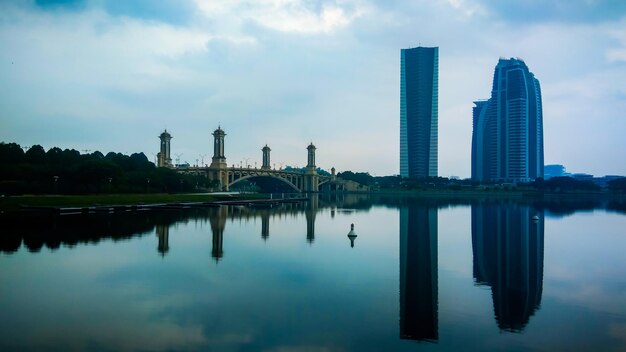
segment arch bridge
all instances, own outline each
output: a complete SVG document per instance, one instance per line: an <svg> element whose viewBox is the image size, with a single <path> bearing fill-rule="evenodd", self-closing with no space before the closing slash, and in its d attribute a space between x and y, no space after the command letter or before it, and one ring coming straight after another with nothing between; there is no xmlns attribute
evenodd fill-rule
<svg viewBox="0 0 626 352"><path fill-rule="evenodd" d="M325 184L333 184L333 190L343 190L343 183L337 180L334 167L330 176L318 174L315 162L315 153L316 147L311 143L307 148L308 156L305 171L276 169L270 166L270 149L267 145L262 148L263 156L263 162L260 168L228 166L224 152L224 140L226 133L219 127L212 134L214 138L214 152L211 164L207 166L201 166L178 168L178 172L195 175L208 178L212 188L227 191L234 185L245 180L250 180L261 177L274 179L281 182L296 192L319 192Z"/></svg>

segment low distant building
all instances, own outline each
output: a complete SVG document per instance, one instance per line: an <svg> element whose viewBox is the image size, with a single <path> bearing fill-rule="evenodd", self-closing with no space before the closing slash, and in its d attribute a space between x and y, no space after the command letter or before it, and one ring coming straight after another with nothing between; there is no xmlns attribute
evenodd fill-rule
<svg viewBox="0 0 626 352"><path fill-rule="evenodd" d="M563 165L559 164L553 164L549 165L545 165L544 168L544 179L548 180L549 179L553 177L561 177L570 175L566 172L566 171L565 167Z"/></svg>
<svg viewBox="0 0 626 352"><path fill-rule="evenodd" d="M584 173L574 173L576 174L572 174L571 177L579 181L593 181L594 177L593 175Z"/></svg>
<svg viewBox="0 0 626 352"><path fill-rule="evenodd" d="M330 181L322 183L319 187L319 192L366 192L370 191L370 187L351 180L346 180L336 176L334 166L331 170L331 177Z"/></svg>
<svg viewBox="0 0 626 352"><path fill-rule="evenodd" d="M626 176L612 175L607 175L600 177L593 177L595 176L590 174L584 173L570 173L566 172L566 168L562 165L558 164L553 164L551 165L545 165L544 170L544 176L545 180L556 177L570 177L578 181L590 181L599 186L603 188L607 188L610 181L621 178Z"/></svg>
<svg viewBox="0 0 626 352"><path fill-rule="evenodd" d="M592 181L597 185L603 188L607 188L610 181L622 178L624 178L624 176L614 175L606 175L602 177L594 177Z"/></svg>

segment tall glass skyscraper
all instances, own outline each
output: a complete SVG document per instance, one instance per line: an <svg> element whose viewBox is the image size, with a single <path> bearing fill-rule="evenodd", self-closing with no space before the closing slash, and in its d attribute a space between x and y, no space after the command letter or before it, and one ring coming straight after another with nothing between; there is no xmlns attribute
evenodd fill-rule
<svg viewBox="0 0 626 352"><path fill-rule="evenodd" d="M400 128L400 175L404 177L422 177L437 176L438 170L438 47L418 47L401 50L401 75Z"/></svg>
<svg viewBox="0 0 626 352"><path fill-rule="evenodd" d="M473 111L472 157L471 165L472 179L481 181L528 182L543 176L544 161L543 144L543 124L541 92L539 82L529 70L525 63L519 59L500 59L495 69L491 97L488 101L476 101Z"/></svg>

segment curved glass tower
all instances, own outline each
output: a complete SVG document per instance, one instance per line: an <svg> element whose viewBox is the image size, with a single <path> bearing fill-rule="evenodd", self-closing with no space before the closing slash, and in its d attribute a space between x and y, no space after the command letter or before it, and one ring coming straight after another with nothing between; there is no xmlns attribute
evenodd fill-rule
<svg viewBox="0 0 626 352"><path fill-rule="evenodd" d="M418 47L401 50L401 76L400 129L400 175L404 177L437 177L438 170L438 47Z"/></svg>
<svg viewBox="0 0 626 352"><path fill-rule="evenodd" d="M544 159L543 154L543 139L542 106L540 84L521 59L512 58L510 59L500 59L495 69L491 97L488 101L476 101L473 111L472 157L472 178L479 181L522 182L529 182L543 176Z"/></svg>

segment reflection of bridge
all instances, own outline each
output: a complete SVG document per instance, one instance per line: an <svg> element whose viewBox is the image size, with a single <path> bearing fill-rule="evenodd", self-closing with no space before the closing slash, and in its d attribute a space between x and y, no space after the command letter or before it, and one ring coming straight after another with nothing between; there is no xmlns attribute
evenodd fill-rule
<svg viewBox="0 0 626 352"><path fill-rule="evenodd" d="M257 211L250 212L250 208L239 208L227 206L222 206L218 208L213 208L208 211L212 213L209 219L212 235L212 256L217 263L223 256L224 233L227 219L257 217L261 217L261 238L266 241L269 237L270 231L270 217L283 214L295 214L304 212L307 224L306 233L307 242L313 243L315 239L315 224L316 214L318 210L318 198L314 196L309 199L305 206L298 203L290 204L280 209L261 209Z"/></svg>
<svg viewBox="0 0 626 352"><path fill-rule="evenodd" d="M226 191L236 184L245 180L252 181L261 178L269 178L284 184L293 191L302 192L319 192L323 186L325 190L333 191L356 190L353 182L338 179L333 168L330 176L318 174L315 162L315 152L316 148L312 143L307 147L308 155L307 165L304 171L289 171L272 168L270 164L270 148L266 145L262 150L264 156L261 168L252 168L247 165L238 167L234 165L228 167L224 153L224 142L225 132L219 127L213 132L214 140L214 153L210 165L190 167L178 170L183 173L206 177L209 181L209 185L214 189ZM169 160L169 141L172 137L168 135L169 139L162 139L162 150L160 154L164 155L163 160ZM164 161L158 166L172 166Z"/></svg>

